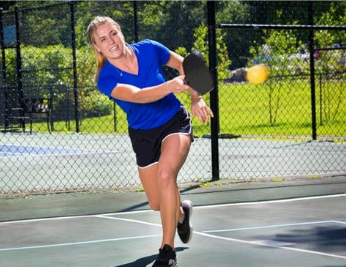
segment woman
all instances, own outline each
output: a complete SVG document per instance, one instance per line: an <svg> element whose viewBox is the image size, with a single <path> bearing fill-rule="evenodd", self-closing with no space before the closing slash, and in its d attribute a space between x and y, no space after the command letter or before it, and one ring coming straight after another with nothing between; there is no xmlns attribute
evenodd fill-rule
<svg viewBox="0 0 346 267"><path fill-rule="evenodd" d="M163 237L158 257L153 266L176 266L176 255L174 247L174 241L176 228L182 242L187 243L191 239L192 229L190 222L190 218L192 211L192 203L188 201L181 202L180 194L177 184L177 176L187 157L191 143L193 139L190 115L174 94L189 92L191 96L191 111L193 116L197 116L202 123L208 123L213 114L202 98L194 90L184 83L183 58L156 41L146 40L132 44L127 44L119 24L108 17L97 16L88 27L88 40L95 53L97 65L95 79L98 89L121 107L126 113L129 126L129 134L136 157L139 175L151 208L160 212L163 231ZM166 65L179 71L180 75L171 80L166 81L161 65Z"/></svg>

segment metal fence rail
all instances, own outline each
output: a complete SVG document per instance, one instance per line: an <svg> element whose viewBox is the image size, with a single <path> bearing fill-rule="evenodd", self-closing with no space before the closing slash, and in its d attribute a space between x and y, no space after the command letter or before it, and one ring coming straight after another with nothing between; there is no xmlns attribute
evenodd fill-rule
<svg viewBox="0 0 346 267"><path fill-rule="evenodd" d="M109 15L121 24L128 43L145 38L150 38L162 42L173 50L183 47L188 51L195 48L196 39L207 29L205 41L209 41L209 46L201 47L217 82L217 88L204 98L217 114L210 125L201 125L197 120L193 120L195 137L189 157L179 176L179 183L208 181L212 179L232 179L239 181L254 179L273 179L297 176L319 177L325 175L336 175L346 173L345 144L346 107L345 84L346 49L344 43L321 47L314 45L318 37L313 33L322 31L327 34L345 32L346 26L318 26L308 21L303 25L271 25L256 21L237 24L224 20L219 5L226 5L220 2L176 1L161 3L112 1L82 2L71 1L34 7L17 7L12 11L0 11L1 81L0 100L0 194L60 192L99 189L108 190L140 186L135 163L135 158L128 138L125 114L109 100L98 92L93 83L94 61L91 49L87 46L85 32L89 22L95 15ZM45 117L36 117L33 122L33 134L29 133L28 120L12 120L12 111L23 108L28 98L42 98L51 100L51 114L48 128ZM271 68L271 76L265 83L258 85L248 84L244 78L247 67L259 63L265 63ZM220 56L222 47L228 47L231 70L224 79ZM269 42L285 34L287 43L294 36L303 36L300 46L295 43L288 52L285 41ZM159 17L148 21L145 15L150 10ZM189 98L184 95L179 97L189 108ZM176 75L167 68L167 77ZM199 26L201 30L196 36L195 31ZM27 114L18 114L25 119ZM259 44L259 40L267 41Z"/></svg>

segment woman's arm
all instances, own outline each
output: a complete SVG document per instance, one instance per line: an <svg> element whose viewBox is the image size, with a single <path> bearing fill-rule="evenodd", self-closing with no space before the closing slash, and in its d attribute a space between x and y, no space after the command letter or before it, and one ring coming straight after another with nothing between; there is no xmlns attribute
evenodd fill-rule
<svg viewBox="0 0 346 267"><path fill-rule="evenodd" d="M171 93L182 93L190 89L189 85L184 84L184 76L178 76L171 80L165 82L159 85L145 88L141 89L135 86L130 85L126 84L119 84L112 90L111 96L117 99L130 102L139 103L147 103L156 101Z"/></svg>
<svg viewBox="0 0 346 267"><path fill-rule="evenodd" d="M179 71L180 76L156 86L140 89L134 86L126 84L119 84L112 90L111 96L118 99L131 102L140 103L147 103L156 101L171 93L182 93L186 91L191 89L188 85L184 84L184 74L182 62L183 62L183 57L172 51L170 51L170 56L168 61L166 65Z"/></svg>

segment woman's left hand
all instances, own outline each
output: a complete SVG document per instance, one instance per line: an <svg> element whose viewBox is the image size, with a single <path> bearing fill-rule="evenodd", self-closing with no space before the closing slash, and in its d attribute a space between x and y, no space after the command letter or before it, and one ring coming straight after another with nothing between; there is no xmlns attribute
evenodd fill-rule
<svg viewBox="0 0 346 267"><path fill-rule="evenodd" d="M201 123L209 123L210 121L210 117L213 117L213 113L211 109L207 106L204 100L200 97L193 97L191 100L191 112L193 117L197 116L199 119Z"/></svg>

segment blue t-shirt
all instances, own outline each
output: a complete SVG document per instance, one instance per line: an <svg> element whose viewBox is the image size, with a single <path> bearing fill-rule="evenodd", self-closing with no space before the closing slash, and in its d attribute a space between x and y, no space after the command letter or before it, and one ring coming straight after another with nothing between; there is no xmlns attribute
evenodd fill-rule
<svg viewBox="0 0 346 267"><path fill-rule="evenodd" d="M181 106L180 102L173 93L172 93L157 101L143 104L124 101L111 97L111 93L118 83L129 84L141 88L159 85L167 80L161 67L169 61L170 52L168 48L157 42L152 40L147 39L136 43L129 45L137 56L138 64L138 75L125 72L115 67L107 60L101 70L99 76L97 85L100 91L106 95L112 100L116 102L124 111L127 115L128 124L131 128L138 129L152 129L162 125L170 120L177 112Z"/></svg>

